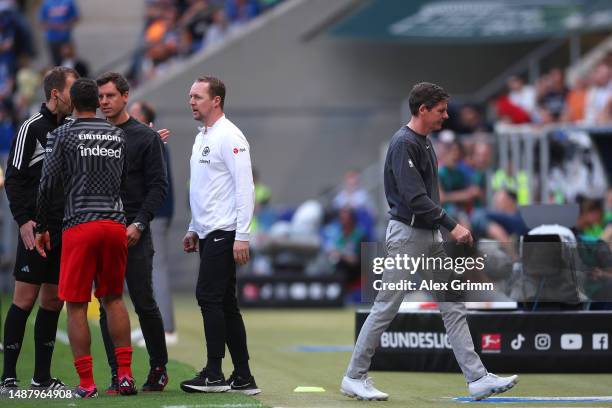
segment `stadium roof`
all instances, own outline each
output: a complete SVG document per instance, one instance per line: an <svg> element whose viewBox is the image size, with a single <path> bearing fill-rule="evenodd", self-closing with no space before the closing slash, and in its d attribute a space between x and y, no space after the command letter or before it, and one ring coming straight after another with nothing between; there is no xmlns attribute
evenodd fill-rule
<svg viewBox="0 0 612 408"><path fill-rule="evenodd" d="M465 42L515 42L529 40L539 40L557 36L564 36L574 32L585 32L612 29L612 1L607 0L401 0L369 0L330 29L332 35L371 40L384 40L414 42L442 42L446 43Z"/></svg>

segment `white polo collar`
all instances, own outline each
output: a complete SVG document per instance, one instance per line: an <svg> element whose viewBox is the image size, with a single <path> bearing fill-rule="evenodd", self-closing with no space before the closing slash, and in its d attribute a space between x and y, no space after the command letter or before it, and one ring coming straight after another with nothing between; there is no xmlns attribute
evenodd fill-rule
<svg viewBox="0 0 612 408"><path fill-rule="evenodd" d="M213 125L208 127L204 126L198 126L198 130L203 134L207 134L209 129L211 129L211 130L218 126L220 122L224 119L225 119L225 115L223 114Z"/></svg>

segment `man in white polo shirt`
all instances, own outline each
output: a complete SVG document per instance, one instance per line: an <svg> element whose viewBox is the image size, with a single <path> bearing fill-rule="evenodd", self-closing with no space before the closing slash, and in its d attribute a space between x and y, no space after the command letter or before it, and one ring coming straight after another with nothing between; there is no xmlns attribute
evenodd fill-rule
<svg viewBox="0 0 612 408"><path fill-rule="evenodd" d="M186 392L219 392L232 391L252 395L260 393L249 367L245 327L238 307L236 295L236 264L242 265L249 261L249 230L254 208L254 187L251 165L249 144L240 130L224 116L225 85L217 78L205 76L197 79L191 88L189 96L193 118L203 124L195 140L191 155L190 200L192 219L182 245L186 252L200 252L200 265L196 291L196 297L203 316L207 351L207 365L195 378L181 382L181 389ZM226 382L221 369L221 361L224 356L226 342L231 355L235 371Z"/></svg>

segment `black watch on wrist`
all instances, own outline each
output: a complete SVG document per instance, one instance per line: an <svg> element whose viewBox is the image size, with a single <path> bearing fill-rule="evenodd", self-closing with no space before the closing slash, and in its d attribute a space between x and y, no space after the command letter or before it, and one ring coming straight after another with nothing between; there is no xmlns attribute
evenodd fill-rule
<svg viewBox="0 0 612 408"><path fill-rule="evenodd" d="M144 224L140 222L135 222L131 224L134 225L137 229L138 231L142 233L146 228Z"/></svg>

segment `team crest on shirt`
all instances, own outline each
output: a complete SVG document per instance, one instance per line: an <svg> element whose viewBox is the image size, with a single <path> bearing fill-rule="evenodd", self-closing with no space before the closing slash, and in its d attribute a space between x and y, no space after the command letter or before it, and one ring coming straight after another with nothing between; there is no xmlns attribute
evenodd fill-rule
<svg viewBox="0 0 612 408"><path fill-rule="evenodd" d="M206 145L202 151L202 155L204 156L207 156L210 152L210 148L207 146Z"/></svg>

